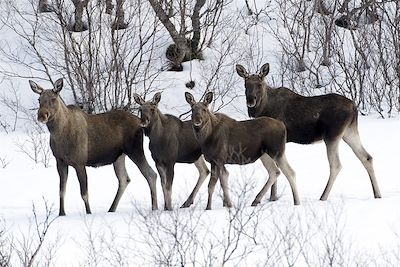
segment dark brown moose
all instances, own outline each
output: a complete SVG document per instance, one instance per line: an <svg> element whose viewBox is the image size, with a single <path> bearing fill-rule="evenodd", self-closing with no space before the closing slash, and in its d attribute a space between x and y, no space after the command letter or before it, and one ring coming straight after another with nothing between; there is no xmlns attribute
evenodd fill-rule
<svg viewBox="0 0 400 267"><path fill-rule="evenodd" d="M328 182L324 191L320 199L326 201L336 178L341 169L341 165L339 157L338 148L341 139L343 139L351 148L355 154L362 163L369 175L375 198L380 198L381 195L374 172L372 156L365 150L361 142L358 130L358 115L357 108L354 102L343 96L336 94L329 94L317 96L306 97L298 94L285 87L276 88L272 88L267 85L264 79L269 72L269 64L265 63L261 68L258 74L249 74L245 68L241 65L236 65L236 71L245 81L245 91L248 110L248 116L253 117L268 116L283 121L287 129L287 141L302 144L310 144L317 141L323 140L327 148L327 154L330 167L330 173Z"/></svg>
<svg viewBox="0 0 400 267"><path fill-rule="evenodd" d="M171 196L172 192L172 185L174 177L174 167L175 163L194 163L199 172L199 177L196 185L192 192L182 207L188 207L192 204L195 197L204 180L208 176L209 172L202 155L200 146L197 141L193 133L191 121L183 121L172 115L166 114L162 114L158 108L158 104L161 99L161 93L156 93L151 101L145 101L141 96L134 94L135 102L140 105L140 109L141 125L144 129L145 135L149 137L150 141L149 146L152 156L156 164L157 169L160 175L164 197L165 209L172 210Z"/></svg>
<svg viewBox="0 0 400 267"><path fill-rule="evenodd" d="M81 195L84 202L87 214L91 213L88 198L87 174L85 166L98 167L112 163L119 182L117 193L109 211L113 213L116 209L120 199L130 180L125 167L125 154L129 157L137 166L146 179L150 187L152 205L152 209L157 209L156 183L157 175L150 167L145 157L143 149L143 131L140 126L139 118L125 111L117 110L95 115L89 115L73 105L66 106L59 94L63 86L63 79L58 79L54 85L54 89L45 90L33 81L29 81L32 90L40 95L39 100L38 120L46 124L50 134L50 146L57 163L57 168L60 178L60 203L59 216L65 215L64 202L68 172L68 166L72 166L76 171L80 186Z"/></svg>
<svg viewBox="0 0 400 267"><path fill-rule="evenodd" d="M207 161L211 162L211 178L208 187L208 198L207 209L211 209L212 200L212 196L217 180L220 179L220 183L223 191L223 205L230 208L232 205L229 195L228 186L228 173L224 165L227 164L237 164L242 165L254 162L265 154L268 154L270 158L274 161L286 176L290 184L292 191L295 205L299 205L299 201L295 179L295 174L288 163L285 156L286 130L283 123L275 119L267 117L261 117L256 119L243 121L237 121L223 114L219 113L214 114L208 109L208 105L212 102L213 94L209 91L205 96L204 102L196 102L191 94L187 92L185 93L186 101L191 105L192 113L192 122L195 135L201 146L202 151ZM270 176L268 180L262 189L255 198L252 204L254 206L258 204L271 185L276 182L278 172Z"/></svg>

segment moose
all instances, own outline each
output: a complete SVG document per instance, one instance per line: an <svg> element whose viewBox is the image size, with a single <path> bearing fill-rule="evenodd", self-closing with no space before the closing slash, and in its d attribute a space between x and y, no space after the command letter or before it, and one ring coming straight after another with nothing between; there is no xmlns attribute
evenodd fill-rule
<svg viewBox="0 0 400 267"><path fill-rule="evenodd" d="M338 149L341 138L347 143L366 169L369 175L375 199L376 198L381 198L381 194L377 182L373 166L373 157L366 151L361 142L358 129L358 113L356 104L346 97L336 94L329 94L308 97L300 95L285 87L275 88L269 87L264 80L269 71L269 64L265 63L261 68L258 74L249 74L245 68L239 64L236 65L236 70L239 76L245 79L245 92L248 112L248 116L256 118L263 116L268 116L280 120L285 124L287 131L287 142L292 142L302 144L310 144L322 140L325 142L330 169L329 180L319 200L327 200L329 194L336 178L341 169L341 163L339 157Z"/></svg>
<svg viewBox="0 0 400 267"><path fill-rule="evenodd" d="M262 117L250 120L242 121L237 121L221 113L212 113L208 108L213 98L212 92L206 93L203 102L196 102L192 94L186 91L185 96L186 101L190 104L192 113L191 117L193 130L197 139L200 144L202 152L206 160L210 162L211 166L211 176L208 188L208 195L207 210L211 209L212 199L212 195L217 181L219 178L223 193L223 207L232 207L232 203L230 199L228 187L228 172L224 165L227 164L237 164L242 165L254 162L266 153L275 162L285 175L288 180L291 187L295 205L299 205L299 201L295 179L295 174L287 161L285 156L286 130L285 126L281 121L267 117ZM276 181L278 173L270 175L265 185L253 201L252 206L259 204L263 196Z"/></svg>
<svg viewBox="0 0 400 267"><path fill-rule="evenodd" d="M135 163L148 182L151 193L152 210L157 209L156 181L157 176L148 163L145 157L143 147L143 131L140 126L139 118L126 111L116 110L94 115L87 114L77 107L72 105L67 106L61 98L60 93L63 87L63 79L59 78L54 84L54 88L46 90L33 81L29 81L31 89L39 95L39 108L37 116L38 121L46 124L50 134L50 146L53 154L56 159L58 173L60 178L60 201L59 216L65 216L64 201L68 172L68 167L72 166L76 171L80 186L80 193L85 205L87 215L91 213L88 197L88 188L86 166L98 167L112 163L119 183L117 193L108 212L114 212L130 180L125 167L125 160L126 154Z"/></svg>
<svg viewBox="0 0 400 267"><path fill-rule="evenodd" d="M206 165L199 145L192 130L192 121L182 121L178 118L172 115L164 114L158 109L158 105L161 99L161 93L159 92L154 95L152 100L147 102L138 94L133 95L135 101L140 107L140 126L144 128L145 135L149 137L150 142L149 147L152 157L156 164L156 167L160 175L163 192L164 196L165 210L172 210L171 196L172 192L172 185L174 177L174 167L175 163L194 163L199 173L199 177L194 189L188 198L181 207L183 208L188 207L192 204L195 197L205 179L208 175L209 171Z"/></svg>

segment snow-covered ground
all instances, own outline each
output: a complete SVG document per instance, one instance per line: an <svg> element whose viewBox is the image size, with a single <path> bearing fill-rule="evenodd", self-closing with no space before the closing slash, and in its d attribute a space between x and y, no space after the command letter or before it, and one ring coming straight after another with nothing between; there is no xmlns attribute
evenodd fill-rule
<svg viewBox="0 0 400 267"><path fill-rule="evenodd" d="M257 216L268 217L269 223L260 223L256 226L260 232L277 230L276 219L269 218L270 214L280 217L280 222L293 224L297 227L304 222L311 225L320 219L325 225L318 230L325 231L340 224L341 238L351 240L353 250L367 252L371 255L377 255L384 249L389 251L399 244L400 221L400 180L398 176L398 156L397 151L400 146L400 120L396 118L382 120L374 116L360 117L359 124L360 132L364 145L374 158L374 165L383 199L374 199L368 176L364 168L346 144L341 143L340 152L343 168L336 181L328 200L324 203L318 200L326 184L329 170L324 143L305 146L289 143L287 147L287 157L297 175L297 182L302 205L294 208L290 188L283 175L278 179L280 200L270 203L266 197L262 202L262 207L254 208L250 207L251 201L266 180L266 173L260 162L243 167L233 166L227 167L230 173L229 182L234 203L248 212L257 211ZM135 165L127 160L128 172L133 179L123 197L115 214L106 213L117 190L117 182L112 166L97 168L88 168L90 202L93 214L85 216L83 203L79 193L79 185L74 171L70 168L66 200L66 217L57 218L51 226L46 242L52 243L57 236L61 239L57 244L56 259L57 266L74 266L83 264L88 258L89 232L96 238L113 235L116 240L110 242L117 251L120 245L122 252L128 243L131 249L145 246L137 240L143 233L132 230L132 223L137 227L146 220L141 221L146 216L163 217L175 216L195 220L208 224L220 234L230 224L226 220L229 211L222 207L222 200L220 194L214 198L213 211L203 212L207 198L206 182L201 189L193 207L186 209L179 209L196 182L197 174L193 165L177 164L175 168L175 178L173 188L173 202L176 212L150 212L150 196L148 186ZM0 214L8 234L12 233L16 239L26 237L28 228L35 229L32 219L32 209L34 204L39 221L45 217L45 202L54 209L53 217L58 213L58 177L53 159L49 168L36 164L25 155L18 151L16 144L26 136L17 133L13 134L1 134L1 157L10 162L5 168L0 168ZM158 202L161 209L163 205L162 192L158 181ZM249 183L255 186L243 197L241 193ZM139 263L141 259L131 254L130 264ZM250 257L245 259L263 264L263 258ZM154 165L148 150L146 158ZM220 260L220 254L216 253L216 261ZM171 242L166 237L165 242Z"/></svg>
<svg viewBox="0 0 400 267"><path fill-rule="evenodd" d="M364 147L373 156L376 175L382 195L382 199L374 199L367 172L348 146L342 141L340 148L342 167L327 201L319 201L328 179L329 169L324 142L310 145L287 144L286 153L289 162L296 173L301 206L294 206L290 188L283 174L278 179L279 201L269 202L267 194L259 207L250 207L252 201L267 180L267 173L259 161L243 167L228 165L230 193L235 206L229 210L222 207L221 189L218 183L214 195L213 210L205 212L208 178L204 183L192 207L180 209L196 183L198 174L193 164L176 164L172 196L174 212L163 211L163 198L159 178L157 182L159 211L151 211L150 192L147 183L134 164L127 158L127 168L131 181L115 213L107 213L117 190L117 179L111 166L88 168L89 200L93 215L86 215L75 171L70 167L65 204L66 217L57 217L59 205L59 179L52 155L47 169L40 163L36 164L20 148L30 137L23 125L10 133L0 132L0 267L4 253L12 253L12 266L24 265L38 246L38 237L42 236L47 214L52 222L33 266L44 266L50 261L49 266L178 266L213 266L226 264L233 266L400 266L400 176L399 172L400 118L394 111L391 118L382 119L378 114L371 112L369 116L359 116L359 130ZM254 72L262 63L271 62L271 74L267 77L268 83L281 86L278 68L279 44L268 31L257 33L252 27L249 34L238 34L236 42L240 43L225 60L220 84L214 84L216 92L227 80L231 85L224 100L233 100L223 107L222 111L237 119L247 119L245 105L243 82L234 71L234 63L241 63ZM159 79L163 92L159 109L178 116L190 109L184 98L184 84L191 79L197 82L193 91L197 100L203 94L206 83L227 44L217 39L214 46L205 51L205 61L184 64L184 71L179 73L162 73ZM26 78L0 77L1 93L11 94L13 88L3 86L13 84L22 106L29 109L37 107L36 96L30 89ZM0 27L0 34L11 40L23 55L23 46L18 38ZM235 50L246 46L257 38L257 51ZM235 1L232 10L244 12L244 1ZM61 94L70 105L72 97L67 87ZM156 170L145 139L146 158ZM29 70L21 76L35 76ZM37 81L48 89L50 84ZM220 107L221 99L217 99L216 108ZM246 55L255 52L254 59ZM2 113L2 118L12 115Z"/></svg>

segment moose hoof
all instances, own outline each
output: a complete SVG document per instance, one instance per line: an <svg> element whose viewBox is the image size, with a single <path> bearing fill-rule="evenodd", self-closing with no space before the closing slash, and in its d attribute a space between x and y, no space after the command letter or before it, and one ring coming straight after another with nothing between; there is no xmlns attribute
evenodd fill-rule
<svg viewBox="0 0 400 267"><path fill-rule="evenodd" d="M268 200L273 201L277 201L278 199L278 197L276 196L270 196L270 199Z"/></svg>
<svg viewBox="0 0 400 267"><path fill-rule="evenodd" d="M59 216L65 216L66 215L65 212L59 212Z"/></svg>
<svg viewBox="0 0 400 267"><path fill-rule="evenodd" d="M185 203L180 207L182 208L186 208L190 207L193 203L193 201L185 201Z"/></svg>
<svg viewBox="0 0 400 267"><path fill-rule="evenodd" d="M252 206L256 206L261 202L259 201L258 201L254 200L251 205Z"/></svg>
<svg viewBox="0 0 400 267"><path fill-rule="evenodd" d="M232 208L233 205L230 203L224 203L223 206L227 208Z"/></svg>

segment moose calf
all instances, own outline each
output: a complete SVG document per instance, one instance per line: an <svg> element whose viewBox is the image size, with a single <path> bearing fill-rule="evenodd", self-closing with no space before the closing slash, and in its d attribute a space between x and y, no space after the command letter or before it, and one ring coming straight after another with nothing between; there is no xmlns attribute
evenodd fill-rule
<svg viewBox="0 0 400 267"><path fill-rule="evenodd" d="M287 177L291 187L295 205L299 205L299 201L295 179L295 174L288 163L285 156L286 129L283 123L277 120L267 117L263 117L251 120L241 121L237 121L223 114L219 113L214 114L208 109L208 105L211 103L213 96L212 92L208 92L205 96L205 101L197 103L191 93L185 92L186 101L190 104L192 111L192 124L195 135L200 144L202 152L207 160L211 163L211 177L208 188L208 198L207 209L211 209L212 199L212 195L217 181L219 178L223 192L223 205L227 207L232 206L228 190L228 173L224 165L227 164L237 164L241 165L254 162L265 154L269 155ZM258 204L271 185L276 181L279 171L271 174L265 185L255 198L252 204L254 206Z"/></svg>
<svg viewBox="0 0 400 267"><path fill-rule="evenodd" d="M209 171L202 156L201 149L194 135L191 125L191 121L183 121L172 115L166 114L162 114L158 108L158 104L162 98L159 92L154 95L152 100L146 102L141 96L134 94L135 102L140 105L140 117L141 121L140 125L144 128L145 135L149 137L150 141L149 146L152 156L156 164L157 169L160 175L164 197L165 207L166 210L172 210L171 196L172 192L172 186L174 175L174 167L175 163L194 163L199 172L199 176L197 184L188 198L181 207L189 207L192 203L198 191L205 179L209 175Z"/></svg>

